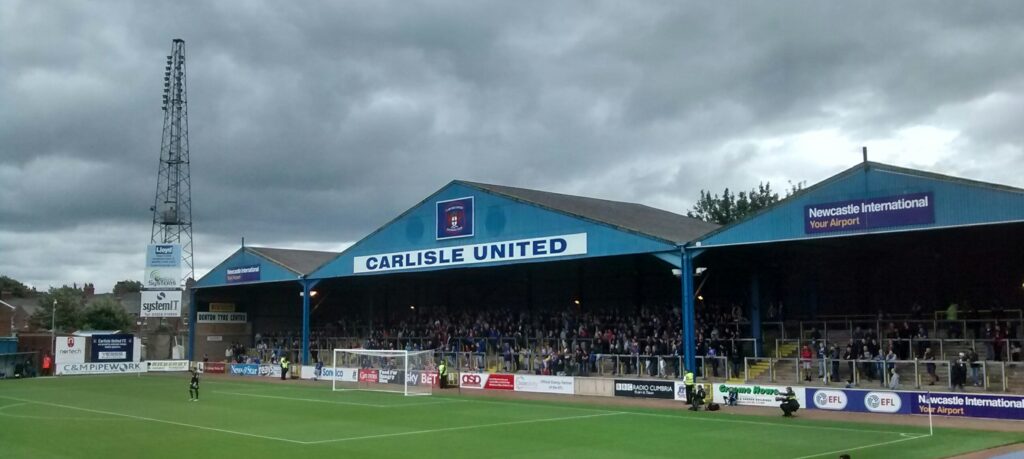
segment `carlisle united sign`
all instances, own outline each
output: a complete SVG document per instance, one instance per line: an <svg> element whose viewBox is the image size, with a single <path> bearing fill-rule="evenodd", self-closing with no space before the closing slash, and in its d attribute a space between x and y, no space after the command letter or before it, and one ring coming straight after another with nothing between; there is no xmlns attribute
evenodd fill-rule
<svg viewBox="0 0 1024 459"><path fill-rule="evenodd" d="M531 259L577 255L585 255L587 251L587 233L574 234L457 246L433 248L429 249L354 257L353 262L353 272L357 274L378 272L445 267L482 263L515 261Z"/></svg>
<svg viewBox="0 0 1024 459"><path fill-rule="evenodd" d="M474 197L465 197L443 201L436 202L436 239L440 240L452 238L469 237L474 235Z"/></svg>

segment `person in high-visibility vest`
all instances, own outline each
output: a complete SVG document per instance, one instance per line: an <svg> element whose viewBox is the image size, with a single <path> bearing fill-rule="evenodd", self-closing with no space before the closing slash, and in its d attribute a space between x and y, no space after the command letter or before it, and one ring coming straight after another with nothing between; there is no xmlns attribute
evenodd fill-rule
<svg viewBox="0 0 1024 459"><path fill-rule="evenodd" d="M44 376L51 375L52 357L47 353L42 360L42 372Z"/></svg>
<svg viewBox="0 0 1024 459"><path fill-rule="evenodd" d="M284 380L286 379L286 375L288 371L289 366L289 362L287 358L288 357L283 356L280 358L281 374L281 379Z"/></svg>
<svg viewBox="0 0 1024 459"><path fill-rule="evenodd" d="M694 375L691 371L687 371L684 377L684 382L686 393L686 404L693 404L694 382Z"/></svg>
<svg viewBox="0 0 1024 459"><path fill-rule="evenodd" d="M438 366L439 386L442 390L447 387L447 366L444 360L442 359Z"/></svg>

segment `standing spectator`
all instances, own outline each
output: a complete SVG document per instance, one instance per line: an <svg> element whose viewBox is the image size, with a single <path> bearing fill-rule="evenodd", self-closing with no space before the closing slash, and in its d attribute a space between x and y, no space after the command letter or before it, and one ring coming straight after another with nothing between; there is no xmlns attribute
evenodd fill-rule
<svg viewBox="0 0 1024 459"><path fill-rule="evenodd" d="M288 360L286 356L282 356L280 359L281 380L286 380L287 372L288 372L289 364Z"/></svg>
<svg viewBox="0 0 1024 459"><path fill-rule="evenodd" d="M818 378L825 382L827 364L826 359L827 361L828 354L824 342L819 342L817 351L818 365Z"/></svg>
<svg viewBox="0 0 1024 459"><path fill-rule="evenodd" d="M744 367L745 354L742 350L742 346L738 346L734 344L732 348L731 359L733 370L732 376L736 377L741 374Z"/></svg>
<svg viewBox="0 0 1024 459"><path fill-rule="evenodd" d="M990 361L995 360L995 349L994 340L996 336L995 331L992 327L992 323L986 323L985 328L982 334L986 351L986 360Z"/></svg>
<svg viewBox="0 0 1024 459"><path fill-rule="evenodd" d="M804 374L804 381L811 381L810 371L811 367L811 363L812 355L810 348L805 344L802 348L800 356L801 358L802 367Z"/></svg>
<svg viewBox="0 0 1024 459"><path fill-rule="evenodd" d="M951 303L946 310L946 320L949 321L949 337L958 339L962 336L960 323L956 322L958 319L958 303Z"/></svg>
<svg viewBox="0 0 1024 459"><path fill-rule="evenodd" d="M52 358L49 353L44 355L42 363L42 375L47 376L51 375Z"/></svg>
<svg viewBox="0 0 1024 459"><path fill-rule="evenodd" d="M853 350L853 345L847 345L844 351L842 358L848 362L849 373L849 377L847 381L849 386L854 383L855 363L854 361L857 357Z"/></svg>
<svg viewBox="0 0 1024 459"><path fill-rule="evenodd" d="M926 363L926 370L928 375L932 377L932 381L928 385L934 385L938 381L938 377L936 371L935 357L930 347L925 349L923 356L923 359Z"/></svg>
<svg viewBox="0 0 1024 459"><path fill-rule="evenodd" d="M706 358L710 361L713 375L715 378L719 377L719 372L718 367L719 363L716 348L713 346L708 346Z"/></svg>
<svg viewBox="0 0 1024 459"><path fill-rule="evenodd" d="M839 371L840 362L839 361L840 357L840 353L838 347L834 344L832 344L829 349L829 358L831 361L831 380L836 381L840 380Z"/></svg>
<svg viewBox="0 0 1024 459"><path fill-rule="evenodd" d="M873 355L870 350L869 346L865 345L860 355L862 371L870 382L874 379L874 374L873 365L869 362L873 359Z"/></svg>
<svg viewBox="0 0 1024 459"><path fill-rule="evenodd" d="M894 367L890 371L889 390L898 390L900 383L900 377L898 373Z"/></svg>
<svg viewBox="0 0 1024 459"><path fill-rule="evenodd" d="M977 387L981 386L980 375L981 364L979 361L979 357L974 349L970 349L966 355L966 361L970 368L972 384Z"/></svg>
<svg viewBox="0 0 1024 459"><path fill-rule="evenodd" d="M951 385L951 389L955 391L958 387L962 392L964 389L964 385L966 381L967 369L965 354L961 352L956 360L952 362L950 371Z"/></svg>

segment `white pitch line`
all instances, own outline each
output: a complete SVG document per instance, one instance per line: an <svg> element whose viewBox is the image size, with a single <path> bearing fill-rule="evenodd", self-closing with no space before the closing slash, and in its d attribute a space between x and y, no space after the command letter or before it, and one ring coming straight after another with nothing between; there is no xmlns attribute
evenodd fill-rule
<svg viewBox="0 0 1024 459"><path fill-rule="evenodd" d="M383 434L325 440L302 442L306 444L320 444L341 442L362 440L414 435L477 429L495 427L560 421L575 420L598 417L610 416L629 413L623 412L609 412L607 413L564 417L529 420L487 424L424 430Z"/></svg>
<svg viewBox="0 0 1024 459"><path fill-rule="evenodd" d="M750 421L734 419L727 419L710 417L684 416L656 413L626 411L622 413L646 416L662 417L701 422L718 422L779 427L782 428L803 428L817 430L828 430L852 432L882 434L904 434L901 432L895 432L878 430L858 429L827 426L821 426L798 424L793 424L780 422L776 423L756 421ZM908 435L919 435L912 433Z"/></svg>
<svg viewBox="0 0 1024 459"><path fill-rule="evenodd" d="M341 401L317 399L304 398L257 394L243 393L239 392L213 391L213 393L240 396L297 401L328 404L360 406L378 408L396 408L443 404L449 401L441 401L410 403L388 405Z"/></svg>
<svg viewBox="0 0 1024 459"><path fill-rule="evenodd" d="M671 414L630 411L614 411L558 405L554 405L550 407L609 413L628 414L643 416L661 417L685 421L706 422L718 422L788 428L802 428L816 430L829 430L864 433L897 434L903 434L900 432L894 432L878 430L859 429L838 427L783 423L777 423L713 417L695 416L687 416ZM466 399L466 402L472 402L492 404L500 404L522 406L539 407L544 406L510 401L482 400L474 397ZM921 434L909 433L916 436Z"/></svg>
<svg viewBox="0 0 1024 459"><path fill-rule="evenodd" d="M803 456L793 459L806 459L829 455L833 455L853 451L887 445L931 436L929 435L921 435L919 436L903 438L891 441L878 443L857 447L825 452L812 455Z"/></svg>
<svg viewBox="0 0 1024 459"><path fill-rule="evenodd" d="M159 419L114 412L84 408L47 402L38 401L6 396L0 396L0 398L23 402L56 407L108 415L119 416L134 419L179 426L203 430L225 433L243 436L279 441L296 444L304 444L305 442L283 438L267 436L218 428L208 427L184 423Z"/></svg>

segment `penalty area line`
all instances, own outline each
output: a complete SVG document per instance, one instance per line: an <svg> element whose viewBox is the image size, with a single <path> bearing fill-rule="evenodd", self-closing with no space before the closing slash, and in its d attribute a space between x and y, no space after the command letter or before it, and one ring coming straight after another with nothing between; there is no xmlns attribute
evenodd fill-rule
<svg viewBox="0 0 1024 459"><path fill-rule="evenodd" d="M823 456L839 454L843 453L893 444L901 442L915 440L921 438L929 437L931 435L921 435L919 436L908 436L895 440L856 447L826 452L794 458L795 459L808 459ZM902 436L906 434L901 434Z"/></svg>
<svg viewBox="0 0 1024 459"><path fill-rule="evenodd" d="M441 401L421 402L394 404L376 404L330 400L282 396L259 394L255 394L238 392L218 391L213 391L213 393L227 395L274 399L315 403L341 405L359 406L377 408L395 408L412 407L450 403L449 401Z"/></svg>
<svg viewBox="0 0 1024 459"><path fill-rule="evenodd" d="M114 412L102 410L98 410L54 403L19 398L6 396L0 396L0 398L22 402L82 411L101 414L117 416L140 420L160 423L196 429L270 440L280 441L295 444L303 444L306 442L284 438L268 436L211 427L202 426L178 422Z"/></svg>
<svg viewBox="0 0 1024 459"><path fill-rule="evenodd" d="M352 441L404 436L478 429L486 428L530 424L548 422L553 422L573 420L628 414L624 412L608 412L608 413L563 417L539 419L498 423L465 426L445 428L424 430L352 437L315 441L302 442L305 444L320 444Z"/></svg>

